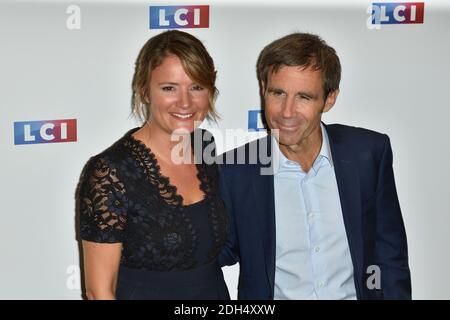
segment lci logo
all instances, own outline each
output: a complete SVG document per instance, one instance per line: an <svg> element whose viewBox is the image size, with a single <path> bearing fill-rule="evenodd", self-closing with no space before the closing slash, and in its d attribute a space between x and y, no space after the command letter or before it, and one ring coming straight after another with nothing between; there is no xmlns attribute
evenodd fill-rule
<svg viewBox="0 0 450 320"><path fill-rule="evenodd" d="M149 6L149 16L150 20L149 25L150 29L163 29L186 28L209 28L209 5L196 5L194 6Z"/></svg>
<svg viewBox="0 0 450 320"><path fill-rule="evenodd" d="M28 144L51 143L77 141L77 119L65 119L63 120L48 120L38 121L14 122L14 145Z"/></svg>
<svg viewBox="0 0 450 320"><path fill-rule="evenodd" d="M376 25L385 24L422 24L424 20L424 2L407 2L403 3L372 3L372 24Z"/></svg>
<svg viewBox="0 0 450 320"><path fill-rule="evenodd" d="M262 116L262 111L260 110L249 110L248 113L248 130L251 131L264 131L266 130L264 124Z"/></svg>

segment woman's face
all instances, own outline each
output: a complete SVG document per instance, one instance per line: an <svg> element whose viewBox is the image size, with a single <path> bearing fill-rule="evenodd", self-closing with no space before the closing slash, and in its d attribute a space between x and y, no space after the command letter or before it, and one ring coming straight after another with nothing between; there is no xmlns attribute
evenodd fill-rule
<svg viewBox="0 0 450 320"><path fill-rule="evenodd" d="M191 132L204 120L210 108L209 95L209 90L194 82L186 73L179 58L174 55L170 55L163 60L162 64L155 68L151 73L150 88L150 106L151 116L150 123L154 128L170 135L177 129L185 129Z"/></svg>

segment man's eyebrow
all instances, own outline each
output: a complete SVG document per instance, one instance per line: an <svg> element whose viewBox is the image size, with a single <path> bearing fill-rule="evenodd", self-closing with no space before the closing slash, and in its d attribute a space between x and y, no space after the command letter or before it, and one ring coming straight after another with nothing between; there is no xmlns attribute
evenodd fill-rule
<svg viewBox="0 0 450 320"><path fill-rule="evenodd" d="M301 96L305 96L311 99L316 99L317 97L318 96L310 92L306 91L300 91L296 93L296 95ZM272 93L276 92L281 93L286 93L283 89L275 87L270 86L269 88L268 86L267 92Z"/></svg>
<svg viewBox="0 0 450 320"><path fill-rule="evenodd" d="M267 91L270 92L280 92L285 93L285 91L283 89L275 87L268 87Z"/></svg>

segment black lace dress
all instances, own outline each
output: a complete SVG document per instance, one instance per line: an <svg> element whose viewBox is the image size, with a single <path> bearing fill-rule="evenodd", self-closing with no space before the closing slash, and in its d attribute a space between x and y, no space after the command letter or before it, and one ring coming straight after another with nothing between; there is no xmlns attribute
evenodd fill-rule
<svg viewBox="0 0 450 320"><path fill-rule="evenodd" d="M99 243L122 243L122 250L116 295L117 299L229 299L221 268L217 264L216 259L226 241L228 229L228 217L218 191L217 166L203 163L197 165L200 188L205 195L204 199L191 205L184 205L182 198L166 177L162 176L156 158L149 148L131 135L140 128L134 128L106 150L90 159L83 170L77 199L80 212L80 234L82 239Z"/></svg>

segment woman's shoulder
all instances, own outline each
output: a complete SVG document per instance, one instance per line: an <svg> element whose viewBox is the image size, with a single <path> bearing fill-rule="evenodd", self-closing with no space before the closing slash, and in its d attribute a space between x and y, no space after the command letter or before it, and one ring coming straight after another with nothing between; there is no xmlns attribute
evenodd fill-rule
<svg viewBox="0 0 450 320"><path fill-rule="evenodd" d="M115 167L129 155L127 152L127 145L130 139L133 132L138 131L139 127L132 129L128 131L119 139L114 142L102 151L90 157L87 161L84 167L84 171L89 171L96 168L98 169L108 167L110 168Z"/></svg>

